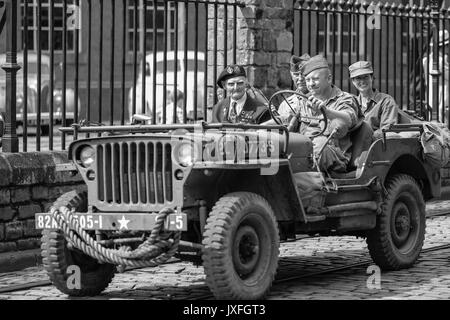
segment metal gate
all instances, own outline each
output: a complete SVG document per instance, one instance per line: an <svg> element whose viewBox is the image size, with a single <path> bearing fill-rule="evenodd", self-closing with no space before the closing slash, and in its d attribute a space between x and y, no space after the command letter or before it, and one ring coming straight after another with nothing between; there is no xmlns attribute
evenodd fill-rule
<svg viewBox="0 0 450 320"><path fill-rule="evenodd" d="M176 0L165 1L159 0L26 0L17 1L0 1L4 7L0 27L5 31L0 33L7 41L0 41L0 48L9 54L0 55L0 63L7 62L0 71L0 92L5 92L0 104L8 107L3 112L6 122L6 131L3 140L3 150L17 152L21 143L21 151L65 149L73 136L58 133L54 126L67 126L80 121L116 125L129 123L133 114L138 113L146 114L152 117L151 123L187 123L206 118L208 104L216 102L215 94L216 90L217 67L236 62L236 22L238 1ZM228 54L219 56L216 48L227 48ZM223 30L228 30L228 36L224 36Z"/></svg>

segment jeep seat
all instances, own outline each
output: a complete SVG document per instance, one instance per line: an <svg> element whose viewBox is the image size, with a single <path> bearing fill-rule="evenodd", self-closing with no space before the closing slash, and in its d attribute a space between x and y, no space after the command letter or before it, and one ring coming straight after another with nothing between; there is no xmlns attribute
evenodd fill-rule
<svg viewBox="0 0 450 320"><path fill-rule="evenodd" d="M348 165L348 171L355 170L358 166L358 162L363 152L369 149L373 141L373 130L368 122L363 121L359 128L355 130L350 133L350 138L352 142L352 155Z"/></svg>
<svg viewBox="0 0 450 320"><path fill-rule="evenodd" d="M362 121L361 125L355 130L349 133L352 144L351 150L352 152L351 158L347 167L347 173L342 173L330 172L331 176L338 179L348 179L356 177L356 170L358 167L360 161L363 157L367 155L367 152L371 145L373 141L373 131L369 123Z"/></svg>

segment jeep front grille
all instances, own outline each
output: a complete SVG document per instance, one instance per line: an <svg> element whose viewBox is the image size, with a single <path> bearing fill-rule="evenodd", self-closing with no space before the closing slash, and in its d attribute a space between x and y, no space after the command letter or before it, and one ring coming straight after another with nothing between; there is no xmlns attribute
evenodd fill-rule
<svg viewBox="0 0 450 320"><path fill-rule="evenodd" d="M97 186L98 200L110 204L161 204L173 201L171 149L170 143L156 142L116 142L114 143L105 143L98 145L96 149L97 169Z"/></svg>

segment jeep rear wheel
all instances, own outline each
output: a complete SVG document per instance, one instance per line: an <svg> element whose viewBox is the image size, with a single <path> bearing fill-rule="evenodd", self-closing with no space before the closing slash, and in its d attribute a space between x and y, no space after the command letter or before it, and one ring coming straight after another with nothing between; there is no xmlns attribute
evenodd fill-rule
<svg viewBox="0 0 450 320"><path fill-rule="evenodd" d="M203 237L204 250L202 256L206 277L207 284L217 299L261 299L267 294L273 282L278 264L279 246L279 236L277 223L272 208L264 198L256 194L247 192L237 192L228 194L219 199L213 208L207 220Z"/></svg>
<svg viewBox="0 0 450 320"><path fill-rule="evenodd" d="M44 267L52 283L62 292L71 296L92 296L100 294L110 283L114 275L116 269L114 265L108 264L100 264L94 259L88 256L76 249L69 249L68 244L63 232L60 230L48 230L44 229L42 233L42 259ZM78 212L87 212L87 196L86 192L80 193L73 191L65 194L56 200L53 206L57 208L65 206ZM79 286L78 285L75 273L73 272L79 268L80 273ZM73 267L68 270L72 265Z"/></svg>
<svg viewBox="0 0 450 320"><path fill-rule="evenodd" d="M382 206L382 212L377 218L377 224L375 229L368 232L367 241L369 251L375 263L383 269L388 270L397 270L409 267L413 265L419 257L423 244L425 232L425 204L422 193L416 180L408 175L402 174L398 174L389 179L386 184L387 195Z"/></svg>

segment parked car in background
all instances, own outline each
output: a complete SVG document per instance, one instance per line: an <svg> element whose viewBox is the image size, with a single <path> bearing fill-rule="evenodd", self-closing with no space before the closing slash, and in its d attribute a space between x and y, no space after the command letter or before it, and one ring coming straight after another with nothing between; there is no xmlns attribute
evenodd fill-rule
<svg viewBox="0 0 450 320"><path fill-rule="evenodd" d="M50 121L50 99L53 97L54 104L53 113L54 124L61 124L63 117L63 105L62 82L56 80L56 76L54 76L54 84L53 93L50 92L50 59L48 55L41 54L41 86L40 90L41 94L41 119L40 123L42 132L44 134L48 133ZM38 103L37 72L37 54L32 52L28 52L27 95L27 126L37 126L37 107ZM17 61L21 68L17 73L16 90L16 116L17 126L23 125L23 112L25 107L23 82L23 53L17 53ZM73 88L66 88L66 114L67 124L73 123L74 119L75 96ZM4 70L0 68L0 112L3 116L6 112L6 74ZM0 64L4 63L6 59L6 54L0 54ZM54 66L55 74L59 66ZM78 96L78 105L80 108L80 100Z"/></svg>
<svg viewBox="0 0 450 320"><path fill-rule="evenodd" d="M195 51L187 51L187 62L185 67L184 55L186 53L181 49L177 54L177 62L175 65L175 51L168 51L166 54L166 105L171 104L170 97L173 97L173 93L175 89L175 74L177 78L176 83L177 89L183 93L186 100L186 110L188 119L194 119L194 111L195 95L197 98L197 119L203 119L204 93L204 83L205 79L204 64L204 52L197 52L197 68L195 68ZM153 64L153 54L147 54L145 61L146 65L145 70L145 109L142 108L142 95L143 89L142 76L142 61L138 67L138 73L136 85L136 111L133 113L133 96L134 92L133 87L130 89L128 99L128 109L130 118L135 114L141 114L152 115L153 89L154 82L156 82L156 113L162 113L164 94L164 76L163 72L164 68L164 52L158 52L156 56L156 79L153 79L154 75ZM195 71L197 71L197 89L195 92ZM186 87L187 92L184 92L185 77L186 79Z"/></svg>

